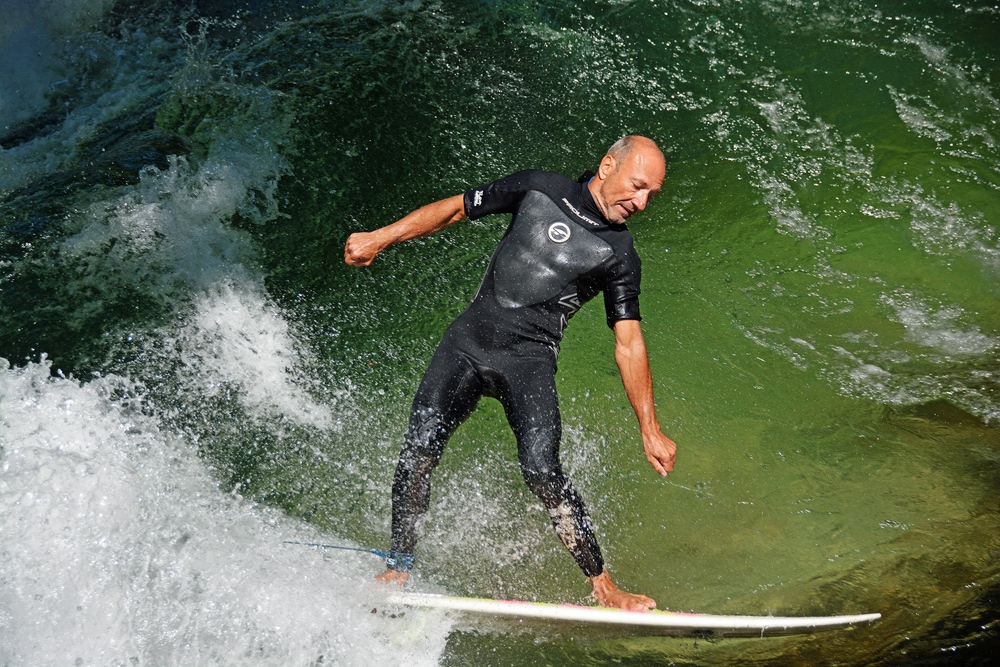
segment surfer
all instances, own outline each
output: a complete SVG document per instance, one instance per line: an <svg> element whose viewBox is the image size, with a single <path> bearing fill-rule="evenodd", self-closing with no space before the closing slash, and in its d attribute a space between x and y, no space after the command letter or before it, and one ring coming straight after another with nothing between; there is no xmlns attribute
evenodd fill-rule
<svg viewBox="0 0 1000 667"><path fill-rule="evenodd" d="M429 510L430 478L452 433L470 415L483 395L499 399L517 440L520 469L529 487L545 506L560 538L590 581L595 598L603 606L637 610L656 607L653 599L618 589L607 571L585 506L559 462L561 423L555 379L559 343L568 320L588 301L603 291L607 322L614 332L616 359L628 398L638 418L646 457L657 472L665 477L674 467L676 444L661 431L654 408L651 375L639 315L640 262L624 222L647 206L660 189L665 175L665 160L652 139L626 135L608 150L595 173L588 172L576 180L544 171L524 171L425 206L378 230L352 234L345 244L345 261L352 266L368 266L389 245L432 234L467 217L473 220L489 214L510 213L513 217L491 260L476 297L447 330L421 382L413 404L392 487L392 547L379 582L404 584L413 565L418 521Z"/></svg>

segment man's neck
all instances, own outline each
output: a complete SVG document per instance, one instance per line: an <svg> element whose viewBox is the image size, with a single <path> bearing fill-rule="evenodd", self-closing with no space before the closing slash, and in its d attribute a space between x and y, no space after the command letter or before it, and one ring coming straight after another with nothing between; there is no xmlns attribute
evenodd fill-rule
<svg viewBox="0 0 1000 667"><path fill-rule="evenodd" d="M586 188L587 194L582 197L585 206L597 214L604 223L610 225L614 224L608 217L601 205L601 200L599 192L599 187L601 182L597 175L593 175L586 184Z"/></svg>

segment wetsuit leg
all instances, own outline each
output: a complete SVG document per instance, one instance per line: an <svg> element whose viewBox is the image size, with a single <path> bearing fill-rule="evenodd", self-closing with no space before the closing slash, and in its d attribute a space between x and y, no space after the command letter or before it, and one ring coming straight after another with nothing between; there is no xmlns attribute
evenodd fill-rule
<svg viewBox="0 0 1000 667"><path fill-rule="evenodd" d="M593 578L604 570L603 558L592 528L591 520L582 499L562 469L559 457L561 434L561 420L555 382L555 367L551 358L520 358L515 368L505 367L498 397L503 405L509 422L517 438L520 467L525 480L533 493L538 497L549 512L555 531L586 575Z"/></svg>
<svg viewBox="0 0 1000 667"><path fill-rule="evenodd" d="M413 403L408 427L394 477L392 492L392 550L403 557L413 554L417 539L418 523L428 510L430 498L430 476L439 462L447 441L458 426L468 418L482 394L483 387L474 367L466 357L449 344L447 336L436 352L424 376ZM390 560L389 568L405 570L409 568L407 564Z"/></svg>

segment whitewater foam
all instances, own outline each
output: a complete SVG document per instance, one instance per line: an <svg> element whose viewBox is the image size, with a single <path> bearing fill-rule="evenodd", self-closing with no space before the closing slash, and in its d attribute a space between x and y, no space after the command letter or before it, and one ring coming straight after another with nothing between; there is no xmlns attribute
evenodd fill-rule
<svg viewBox="0 0 1000 667"><path fill-rule="evenodd" d="M192 444L163 428L155 419L139 413L131 403L112 400L124 379L108 377L85 384L50 375L49 363L43 362L0 371L0 541L2 545L0 605L0 663L12 665L99 664L190 665L427 664L434 664L443 649L450 625L439 618L395 618L370 612L380 605L380 592L365 588L374 564L359 557L321 554L312 550L282 546L282 539L316 541L315 532L275 511L249 503L219 490L199 459Z"/></svg>
<svg viewBox="0 0 1000 667"><path fill-rule="evenodd" d="M321 430L331 425L331 413L328 407L317 402L296 383L295 369L301 367L308 352L295 340L288 323L275 308L254 291L241 290L229 284L222 284L200 297L192 318L171 341L175 356L184 362L188 388L200 396L211 397L217 394L223 386L239 386L239 398L248 410L259 412L263 410Z"/></svg>

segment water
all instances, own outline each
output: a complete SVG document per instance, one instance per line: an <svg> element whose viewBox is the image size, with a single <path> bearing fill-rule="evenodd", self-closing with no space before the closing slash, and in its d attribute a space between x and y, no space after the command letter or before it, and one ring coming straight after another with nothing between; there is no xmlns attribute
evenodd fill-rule
<svg viewBox="0 0 1000 667"><path fill-rule="evenodd" d="M0 49L0 370L0 664L478 664L985 664L997 640L1000 513L1000 239L999 12L988 2L489 2L215 2L3 1ZM643 313L662 421L680 447L677 469L665 482L648 470L611 355L612 341L598 304L575 317L563 346L559 381L566 427L563 459L590 506L615 578L672 609L759 614L883 613L872 628L764 641L633 638L606 631L485 623L441 616L385 614L368 582L380 564L370 556L283 545L288 540L387 547L390 481L410 398L442 330L473 294L503 221L468 223L392 250L366 271L341 264L345 235L391 221L419 204L528 166L577 174L627 130L656 136L671 162L663 194L632 227L644 264ZM415 585L451 593L584 602L588 589L518 475L514 443L498 405L487 400L453 440L438 472Z"/></svg>

